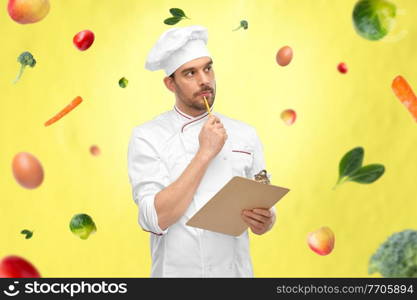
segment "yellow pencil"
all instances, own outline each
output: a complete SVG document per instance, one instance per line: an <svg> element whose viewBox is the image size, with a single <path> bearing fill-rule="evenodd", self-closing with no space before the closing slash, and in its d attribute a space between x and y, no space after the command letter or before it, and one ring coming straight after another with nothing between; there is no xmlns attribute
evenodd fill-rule
<svg viewBox="0 0 417 300"><path fill-rule="evenodd" d="M205 96L203 96L205 102L206 108L208 112L209 116L211 114L209 106L207 100Z"/></svg>

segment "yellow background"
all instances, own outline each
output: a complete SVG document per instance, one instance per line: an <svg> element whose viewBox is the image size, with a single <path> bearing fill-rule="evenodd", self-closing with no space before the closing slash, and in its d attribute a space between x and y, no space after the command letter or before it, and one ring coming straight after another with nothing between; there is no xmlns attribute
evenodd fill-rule
<svg viewBox="0 0 417 300"><path fill-rule="evenodd" d="M37 24L18 25L7 14L5 1L1 1L0 26L2 33L0 86L1 96L0 121L0 191L0 257L12 254L23 256L35 265L44 277L148 277L150 272L149 234L141 230L137 222L137 208L133 201L127 174L127 146L132 128L173 107L175 97L162 85L163 71L151 72L144 69L146 55L162 32L171 27L162 23L171 7L181 7L192 20L182 20L177 26L202 25L209 29L209 48L213 56L217 82L216 111L255 126L263 142L268 171L272 174L272 183L290 188L291 192L277 205L278 219L273 231L263 236L251 235L251 249L256 277L367 277L368 258L391 233L408 228L416 229L417 125L389 87L394 77L402 74L417 91L416 54L417 28L414 21L417 16L417 2L413 0L393 0L402 14L397 17L397 25L390 40L374 42L368 41L355 34L350 14L357 0L185 1L72 0L68 1L51 1L51 9L47 17ZM339 161L346 152L357 146L365 147L364 163L383 163L387 172L372 185L346 183L332 190L337 178ZM15 182L10 165L15 154L22 151L30 152L40 160L46 173L43 184L35 190L26 190ZM306 242L307 233L322 226L329 226L336 235L335 250L328 256L322 257L311 251ZM69 220L76 213L87 213L93 217L99 231L87 240L81 240L69 231ZM97 38L91 48L82 53L72 45L72 36L84 29L91 29ZM18 71L17 55L26 50L32 52L37 62L35 69L27 68L18 84L11 84ZM42 125L78 95L85 100L74 110L49 128ZM294 59L288 67L279 67L275 61L275 54L284 44L293 47ZM286 126L280 118L281 110L293 108L299 116L293 126ZM344 75L336 71L337 63L344 61L350 70ZM249 29L232 32L243 18L249 22ZM103 153L95 158L90 154L89 147L96 143ZM26 228L34 231L33 237L27 241L19 232ZM118 86L118 80L124 76L130 81L124 90Z"/></svg>

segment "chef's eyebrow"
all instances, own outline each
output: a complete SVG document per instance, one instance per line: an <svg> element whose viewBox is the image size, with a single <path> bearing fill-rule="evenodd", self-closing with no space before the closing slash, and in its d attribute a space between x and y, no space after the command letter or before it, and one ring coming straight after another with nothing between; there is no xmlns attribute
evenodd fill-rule
<svg viewBox="0 0 417 300"><path fill-rule="evenodd" d="M181 71L181 75L182 73L183 75L190 71L197 69L193 67L190 68L184 69L185 70ZM213 63L213 61L211 60L203 67L205 68L212 65Z"/></svg>

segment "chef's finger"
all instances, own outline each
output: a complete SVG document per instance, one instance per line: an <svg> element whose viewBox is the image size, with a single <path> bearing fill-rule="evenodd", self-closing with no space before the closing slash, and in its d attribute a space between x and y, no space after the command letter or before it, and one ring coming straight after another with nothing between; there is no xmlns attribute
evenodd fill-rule
<svg viewBox="0 0 417 300"><path fill-rule="evenodd" d="M211 114L210 116L209 114L209 117L207 121L209 124L215 124L217 119L218 119L216 116Z"/></svg>
<svg viewBox="0 0 417 300"><path fill-rule="evenodd" d="M270 221L270 218L259 214L254 213L250 211L246 211L245 213L244 211L244 215L250 218L262 223L266 223Z"/></svg>
<svg viewBox="0 0 417 300"><path fill-rule="evenodd" d="M223 134L226 134L226 130L223 128L219 128L217 129L218 131L219 132Z"/></svg>
<svg viewBox="0 0 417 300"><path fill-rule="evenodd" d="M247 217L248 216L243 215L242 217L246 224L252 228L259 229L257 230L262 230L264 227L265 226L261 223L257 221Z"/></svg>
<svg viewBox="0 0 417 300"><path fill-rule="evenodd" d="M272 215L272 214L269 210L265 209L257 208L252 210L254 213L262 215L266 217L271 217Z"/></svg>

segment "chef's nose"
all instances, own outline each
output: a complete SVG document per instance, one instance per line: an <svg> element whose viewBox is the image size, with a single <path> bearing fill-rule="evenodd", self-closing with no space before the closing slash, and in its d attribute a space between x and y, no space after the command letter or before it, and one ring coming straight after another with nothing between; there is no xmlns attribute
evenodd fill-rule
<svg viewBox="0 0 417 300"><path fill-rule="evenodd" d="M210 81L210 77L208 73L207 75L203 70L201 73L200 71L198 78L200 87L201 86L205 86L209 85Z"/></svg>

